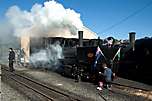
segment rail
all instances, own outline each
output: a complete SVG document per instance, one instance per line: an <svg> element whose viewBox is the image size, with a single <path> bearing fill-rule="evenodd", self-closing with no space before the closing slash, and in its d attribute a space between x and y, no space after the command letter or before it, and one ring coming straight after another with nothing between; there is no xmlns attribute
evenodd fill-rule
<svg viewBox="0 0 152 101"><path fill-rule="evenodd" d="M152 91L147 89L137 87L126 85L125 85L118 83L112 83L113 85L117 85L118 86L130 88L139 90L146 91Z"/></svg>
<svg viewBox="0 0 152 101"><path fill-rule="evenodd" d="M88 99L82 98L78 96L78 97L66 94L57 90L55 90L55 89L48 86L32 79L19 74L15 72L9 72L9 70L5 68L2 67L2 70L4 70L8 72L10 74L14 76L10 76L10 78L19 83L22 85L23 85L28 88L39 94L43 96L49 100L52 101L56 100L56 99L49 96L53 95L49 93L51 92L52 93L53 91L53 94L54 92L53 97L55 93L57 95L55 96L61 99L59 100L66 101L83 101L87 100L88 101ZM37 88L41 88L42 89L37 89ZM58 97L61 96L63 97ZM50 94L47 94L48 93Z"/></svg>
<svg viewBox="0 0 152 101"><path fill-rule="evenodd" d="M45 89L51 90L49 91L52 92L52 91L62 96L66 97L66 100L64 101L89 101L91 100L87 98L85 99L80 98L82 97L77 96L73 96L66 93L64 93L49 86L36 81L30 78L19 74L20 73L14 72L9 72L8 69L4 68L2 67L4 66L0 67L4 70L5 70L12 74L27 80L31 82L35 83L40 86L41 86ZM151 90L146 89L133 86L125 85L118 83L114 83L114 82L112 83L114 87L118 87L119 88L132 90L134 90L132 89L141 91L150 92L146 94L151 94ZM43 96L52 101L56 100L55 99L51 97L47 94L45 94L37 89L36 89L25 83L20 81L19 80L12 77L11 77L13 80L25 86L30 89L31 89L37 93L41 94ZM105 96L100 93L99 94L103 99L104 101L108 101L108 98L107 100ZM122 94L118 92L116 92L118 91L109 90L110 92L118 94Z"/></svg>

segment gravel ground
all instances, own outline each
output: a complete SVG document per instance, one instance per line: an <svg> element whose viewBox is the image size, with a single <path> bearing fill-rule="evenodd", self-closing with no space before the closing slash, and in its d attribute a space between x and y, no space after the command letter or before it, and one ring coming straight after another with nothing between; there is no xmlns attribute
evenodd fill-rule
<svg viewBox="0 0 152 101"><path fill-rule="evenodd" d="M141 88L144 87L144 89L151 90L152 92L152 86L144 84L145 83L141 83L130 80L125 79L121 78L116 78L118 79L114 80L115 83L119 83L125 85L127 84L129 86Z"/></svg>
<svg viewBox="0 0 152 101"><path fill-rule="evenodd" d="M2 82L1 83L1 91L2 89L1 96L1 101L30 101L30 100L21 94L17 91L12 88L8 85Z"/></svg>
<svg viewBox="0 0 152 101"><path fill-rule="evenodd" d="M52 85L56 87L64 90L70 92L74 93L74 94L83 96L88 97L91 99L93 99L97 101L104 101L103 98L100 97L96 89L96 86L91 84L92 83L88 83L84 82L86 83L83 82L75 83L74 79L66 78L56 73L48 71L40 71L30 70L26 68L20 68L18 69L24 71L24 74L29 76L35 79L39 79L38 80L47 84L51 86L52 86Z"/></svg>
<svg viewBox="0 0 152 101"><path fill-rule="evenodd" d="M23 85L19 83L16 82L9 77L6 73L2 71L2 99L0 101L2 100L3 101L48 101L48 99L47 99L43 96L30 89L29 89Z"/></svg>
<svg viewBox="0 0 152 101"><path fill-rule="evenodd" d="M23 72L24 70L24 74L25 74L33 78L34 79L36 79L49 85L52 85L64 90L74 93L78 95L84 96L88 98L93 99L96 101L106 101L103 99L103 95L105 99L106 98L107 101L151 101L151 100L139 95L138 96L134 94L129 94L123 91L118 91L114 93L110 92L109 91L105 89L101 92L100 92L96 90L96 86L90 83L84 82L75 83L73 79L66 78L56 73L48 71L32 70L25 68L15 68L22 71Z"/></svg>

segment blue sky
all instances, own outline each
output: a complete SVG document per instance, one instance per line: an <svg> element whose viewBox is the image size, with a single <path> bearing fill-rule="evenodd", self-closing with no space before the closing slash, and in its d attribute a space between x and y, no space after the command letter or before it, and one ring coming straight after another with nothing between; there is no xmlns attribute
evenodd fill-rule
<svg viewBox="0 0 152 101"><path fill-rule="evenodd" d="M147 37L152 37L152 0L56 0L60 3L66 8L70 8L81 14L81 20L83 21L84 25L88 27L90 29L98 34L101 38L105 38L109 36L112 36L118 39L128 39L128 34L130 31L134 31L137 33L136 36L137 39ZM46 0L0 0L0 20L1 22L5 18L5 14L7 10L10 6L16 5L20 7L23 10L30 10L33 4L37 3L44 4L42 3ZM124 19L129 16L130 16L127 20L123 21L122 21ZM115 27L110 28L113 24L114 26ZM135 13L134 12L138 11L139 9L139 12ZM148 6L144 6L148 4L150 4ZM123 22L119 23L121 21Z"/></svg>

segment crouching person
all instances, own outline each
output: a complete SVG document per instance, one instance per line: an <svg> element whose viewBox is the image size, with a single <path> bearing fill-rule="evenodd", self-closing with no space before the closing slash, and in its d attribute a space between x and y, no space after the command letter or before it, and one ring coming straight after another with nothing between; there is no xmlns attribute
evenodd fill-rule
<svg viewBox="0 0 152 101"><path fill-rule="evenodd" d="M111 86L112 80L112 76L116 75L112 72L111 68L108 68L106 63L103 63L102 66L104 70L103 77L104 75L104 85L107 89L111 90L111 88L112 84Z"/></svg>

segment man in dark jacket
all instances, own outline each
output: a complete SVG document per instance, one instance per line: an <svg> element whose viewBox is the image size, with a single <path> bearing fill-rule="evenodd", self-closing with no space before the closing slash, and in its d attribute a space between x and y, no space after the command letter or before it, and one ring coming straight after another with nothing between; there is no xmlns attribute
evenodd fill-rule
<svg viewBox="0 0 152 101"><path fill-rule="evenodd" d="M15 53L12 48L8 48L10 49L9 52L9 59L8 57L9 61L9 67L11 72L15 71L14 70L13 65L13 63L15 59Z"/></svg>

